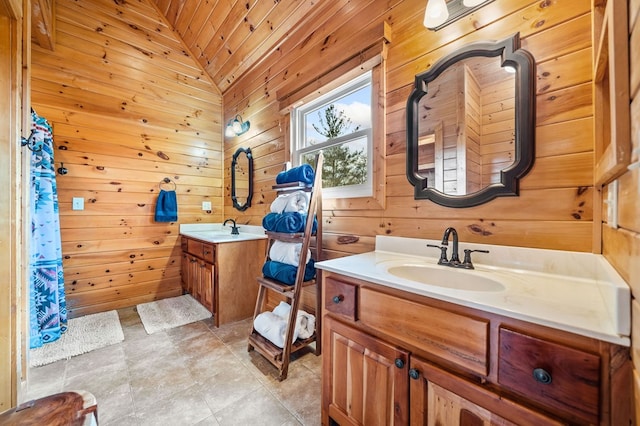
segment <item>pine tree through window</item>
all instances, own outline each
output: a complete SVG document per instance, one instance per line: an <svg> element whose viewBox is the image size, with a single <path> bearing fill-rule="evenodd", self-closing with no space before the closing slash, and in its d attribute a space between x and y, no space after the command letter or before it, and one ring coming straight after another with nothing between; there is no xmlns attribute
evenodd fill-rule
<svg viewBox="0 0 640 426"><path fill-rule="evenodd" d="M323 179L323 190L326 197L339 198L372 196L372 134L371 101L372 97L371 82L371 72L367 72L342 86L292 111L292 126L294 139L292 157L295 165L307 163L314 167L315 155L321 150L324 154Z"/></svg>

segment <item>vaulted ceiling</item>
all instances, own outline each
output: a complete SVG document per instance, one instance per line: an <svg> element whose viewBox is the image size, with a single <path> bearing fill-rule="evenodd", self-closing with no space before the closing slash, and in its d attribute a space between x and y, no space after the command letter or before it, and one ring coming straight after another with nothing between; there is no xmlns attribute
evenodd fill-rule
<svg viewBox="0 0 640 426"><path fill-rule="evenodd" d="M259 65L267 55L277 50L280 45L295 34L295 30L318 18L331 4L333 0L306 1L256 0L149 0L165 16L167 21L182 39L188 52L192 54L210 76L222 93L229 89L240 75ZM32 39L42 47L53 50L55 42L54 38L55 30L54 26L55 0L32 0ZM127 0L113 0L117 3ZM352 7L346 2L346 8Z"/></svg>
<svg viewBox="0 0 640 426"><path fill-rule="evenodd" d="M274 51L299 28L312 21L332 0L309 1L249 0L151 0L183 39L187 48L195 57L211 77L223 94L241 74L259 65L265 56Z"/></svg>

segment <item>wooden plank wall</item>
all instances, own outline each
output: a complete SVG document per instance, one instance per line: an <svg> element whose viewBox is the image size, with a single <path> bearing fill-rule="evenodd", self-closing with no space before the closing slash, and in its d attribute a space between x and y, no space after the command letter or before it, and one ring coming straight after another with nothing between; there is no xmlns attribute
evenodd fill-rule
<svg viewBox="0 0 640 426"><path fill-rule="evenodd" d="M33 45L32 70L32 104L37 113L47 118L53 127L56 167L63 163L69 174L57 176L59 196L67 300L71 316L112 309L180 294L180 264L179 223L223 221L221 128L221 95L151 2L114 2L107 0L56 0L56 43L52 52ZM156 223L153 216L160 183L166 176L175 183L178 200L178 223ZM84 197L84 211L74 211L71 207L73 197ZM213 212L201 211L201 202L212 201Z"/></svg>
<svg viewBox="0 0 640 426"><path fill-rule="evenodd" d="M26 260L24 254L23 236L26 231L23 222L24 207L20 201L24 183L21 171L26 148L21 148L19 143L22 125L21 116L25 93L28 93L28 70L23 70L23 64L29 57L28 32L22 29L30 23L30 14L21 0L0 0L0 82L0 147L2 154L0 161L0 183L3 189L0 193L0 262L0 275L3 279L0 283L0 413L16 405L19 399L20 388L26 376L26 366L24 362L27 339L23 339L27 317L24 309L26 289L25 280Z"/></svg>
<svg viewBox="0 0 640 426"><path fill-rule="evenodd" d="M423 28L424 2L413 1L391 2L381 0L354 4L335 11L330 17L313 19L314 27L307 26L291 36L277 51L263 59L259 66L243 74L224 93L225 119L229 119L238 111L251 121L252 129L248 134L225 141L225 165L239 146L251 147L256 159L254 205L245 212L227 213L243 223L259 224L275 195L271 189L276 174L288 159L285 145L286 121L279 112L275 93L286 84L292 87L296 78L308 78L309 70L326 68L326 62L341 55L341 41L358 39L360 33L353 33L354 24L364 29L387 21L393 31L386 62L386 142L384 158L386 163L386 196L384 209L365 209L359 204L341 203L349 208L324 210L324 239L328 258L372 250L376 234L439 239L447 226L457 227L461 241L589 252L595 249L593 238L593 137L591 69L591 16L589 0L563 1L514 0L507 2L493 2L472 15L437 32ZM533 54L537 67L537 114L536 159L532 171L522 180L520 197L497 199L484 205L465 209L444 208L425 200L413 200L413 190L405 177L406 103L416 74L425 70L439 58L470 42L504 38L520 32L523 47ZM359 240L352 244L340 244L338 237L355 234ZM229 182L228 169L225 178L225 192L228 196ZM230 199L225 196L225 209L231 209Z"/></svg>
<svg viewBox="0 0 640 426"><path fill-rule="evenodd" d="M603 254L607 259L630 285L632 292L632 354L634 369L634 387L636 414L636 425L640 420L640 305L638 301L640 295L640 214L640 169L636 168L626 172L623 176L618 179L619 184L618 193L618 228L614 229L608 226L607 216L602 226L603 242ZM630 98L631 138L634 149L640 149L640 57L636 52L640 52L640 0L629 0L629 26L630 42L629 46L630 74ZM640 152L632 156L632 162L640 161ZM607 211L605 204L602 211ZM611 185L606 190L611 190Z"/></svg>

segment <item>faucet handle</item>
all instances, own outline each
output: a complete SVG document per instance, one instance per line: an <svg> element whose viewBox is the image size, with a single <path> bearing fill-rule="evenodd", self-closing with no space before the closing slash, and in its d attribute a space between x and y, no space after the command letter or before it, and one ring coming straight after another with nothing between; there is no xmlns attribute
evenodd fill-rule
<svg viewBox="0 0 640 426"><path fill-rule="evenodd" d="M464 249L464 259L461 265L463 268L468 269L474 269L474 267L471 260L471 253L474 252L489 253L489 251L487 250L478 250Z"/></svg>
<svg viewBox="0 0 640 426"><path fill-rule="evenodd" d="M439 245L427 244L427 247L431 247L440 249L441 251L440 257L438 263L438 264L442 265L443 264L448 264L449 262L447 258L447 247L443 245Z"/></svg>

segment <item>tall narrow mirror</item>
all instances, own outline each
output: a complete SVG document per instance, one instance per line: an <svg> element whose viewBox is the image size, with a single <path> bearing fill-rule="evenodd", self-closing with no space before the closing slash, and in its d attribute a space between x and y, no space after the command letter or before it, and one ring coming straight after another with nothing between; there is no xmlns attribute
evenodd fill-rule
<svg viewBox="0 0 640 426"><path fill-rule="evenodd" d="M529 53L520 49L519 37L516 35L500 42L487 42L471 44L438 61L427 71L416 76L414 89L407 103L407 178L415 186L415 199L430 199L439 204L451 207L467 207L484 203L498 196L518 194L518 181L530 168L533 162L535 118L534 62Z"/></svg>
<svg viewBox="0 0 640 426"><path fill-rule="evenodd" d="M238 148L233 156L231 166L231 196L234 207L240 211L244 211L251 206L251 202L253 191L253 160L250 148Z"/></svg>

